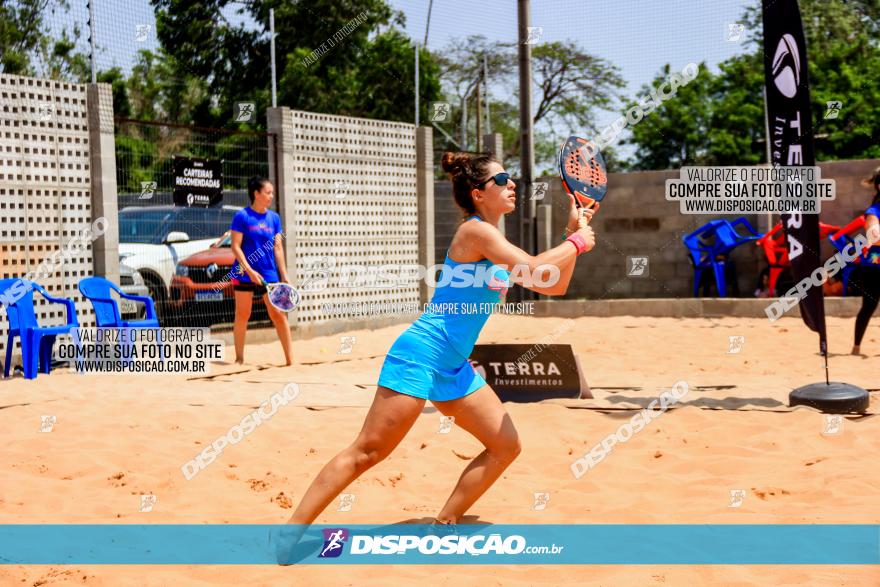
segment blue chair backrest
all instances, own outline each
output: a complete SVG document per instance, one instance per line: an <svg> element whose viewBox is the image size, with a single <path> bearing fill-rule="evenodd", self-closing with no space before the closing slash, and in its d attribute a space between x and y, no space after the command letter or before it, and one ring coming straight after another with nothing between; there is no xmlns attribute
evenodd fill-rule
<svg viewBox="0 0 880 587"><path fill-rule="evenodd" d="M11 330L20 330L24 328L39 326L38 325L33 303L33 295L36 284L27 280L16 278L0 279L0 303L6 307Z"/></svg>
<svg viewBox="0 0 880 587"><path fill-rule="evenodd" d="M112 298L111 294L111 290L121 293L119 289L115 284L102 277L88 277L81 280L78 285L80 292L92 303L96 318L97 327L116 327L121 325L121 318L116 302L97 299L95 298Z"/></svg>
<svg viewBox="0 0 880 587"><path fill-rule="evenodd" d="M743 235L739 234L731 223L726 220L720 220L715 232L716 236L716 242L719 248L719 252L726 252L750 240L757 240L754 234ZM740 218L737 223L746 225L752 234L754 230L745 218ZM722 247L724 251L720 250Z"/></svg>

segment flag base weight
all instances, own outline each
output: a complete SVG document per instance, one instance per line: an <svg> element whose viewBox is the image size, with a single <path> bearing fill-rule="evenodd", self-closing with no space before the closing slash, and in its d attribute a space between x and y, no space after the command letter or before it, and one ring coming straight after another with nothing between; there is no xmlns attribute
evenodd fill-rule
<svg viewBox="0 0 880 587"><path fill-rule="evenodd" d="M791 407L798 405L806 405L820 410L825 413L843 414L848 413L866 413L870 400L869 393L864 389L850 384L839 382L821 383L805 385L792 391L789 397L789 403Z"/></svg>

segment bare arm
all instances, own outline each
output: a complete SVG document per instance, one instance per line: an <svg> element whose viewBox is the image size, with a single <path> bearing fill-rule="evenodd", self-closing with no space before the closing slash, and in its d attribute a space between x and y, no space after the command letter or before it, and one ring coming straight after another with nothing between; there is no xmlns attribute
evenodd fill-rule
<svg viewBox="0 0 880 587"><path fill-rule="evenodd" d="M275 235L274 248L274 254L276 262L276 266L278 271L280 280L286 283L290 283L287 272L287 268L285 258L283 242L283 237L280 233Z"/></svg>
<svg viewBox="0 0 880 587"><path fill-rule="evenodd" d="M880 220L877 215L869 214L866 217L866 235L869 241L869 246L880 242Z"/></svg>
<svg viewBox="0 0 880 587"><path fill-rule="evenodd" d="M468 231L464 236L464 244L471 253L476 252L493 263L511 269L517 266L521 267L521 271L512 271L511 280L538 293L545 295L562 295L566 293L573 271L577 255L577 249L572 243L566 242L534 256L509 242L500 233L497 228L486 223L471 223L461 228ZM528 281L524 281L523 277L532 276L534 282L543 282L550 278L553 265L559 270L559 278L555 283L545 287L538 286ZM584 238L590 251L594 245L593 230L588 226L578 231Z"/></svg>
<svg viewBox="0 0 880 587"><path fill-rule="evenodd" d="M254 283L259 284L262 282L262 278L249 264L242 250L241 245L243 238L243 233L233 230L231 232L231 249L242 270L246 273Z"/></svg>
<svg viewBox="0 0 880 587"><path fill-rule="evenodd" d="M564 267L560 266L560 275L558 284L562 285L561 290L554 287L548 289L553 293L548 293L543 295L564 295L570 283L576 263L576 256L574 261ZM567 236L572 234L578 231L578 222L580 217L580 213L574 204L574 197L569 194L570 208L569 217L565 232ZM584 211L584 216L588 224L601 205L597 202L592 209L588 209ZM594 240L588 240L589 246L589 250L593 248L594 244ZM564 245L568 243L560 243Z"/></svg>

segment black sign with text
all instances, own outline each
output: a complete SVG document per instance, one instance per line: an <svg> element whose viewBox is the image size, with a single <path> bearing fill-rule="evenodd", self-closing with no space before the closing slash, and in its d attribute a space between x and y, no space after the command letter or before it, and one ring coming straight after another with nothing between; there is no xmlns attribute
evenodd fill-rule
<svg viewBox="0 0 880 587"><path fill-rule="evenodd" d="M187 207L200 206L208 207L218 204L222 201L222 161L217 159L204 159L188 157L174 156L172 162L174 179L173 192L173 199L174 205Z"/></svg>
<svg viewBox="0 0 880 587"><path fill-rule="evenodd" d="M568 398L591 397L577 360L570 345L564 344L490 344L475 346L469 360L475 371L481 375L493 389L502 401L529 402L552 398Z"/></svg>
<svg viewBox="0 0 880 587"><path fill-rule="evenodd" d="M771 161L774 166L815 166L811 102L808 77L807 48L797 0L763 0L764 63L767 115L771 136ZM781 222L787 238L792 272L795 282L805 281L810 284L810 276L821 264L820 251L819 215L794 212L781 215ZM800 302L801 316L808 328L818 333L820 338L820 351L824 356L827 351L827 340L823 290L821 286L812 285Z"/></svg>

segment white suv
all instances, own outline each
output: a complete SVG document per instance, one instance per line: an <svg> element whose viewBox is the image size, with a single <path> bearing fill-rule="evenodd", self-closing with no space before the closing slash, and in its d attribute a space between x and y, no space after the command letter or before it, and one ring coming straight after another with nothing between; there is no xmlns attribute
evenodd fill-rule
<svg viewBox="0 0 880 587"><path fill-rule="evenodd" d="M164 206L127 207L119 212L119 245L120 260L139 272L147 286L160 317L164 310L176 264L181 260L195 253L205 250L228 230L235 214L241 207L229 206L207 208Z"/></svg>

